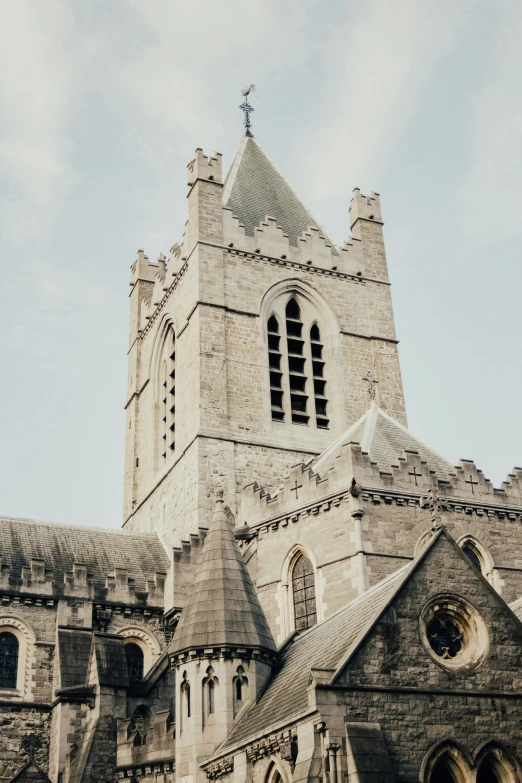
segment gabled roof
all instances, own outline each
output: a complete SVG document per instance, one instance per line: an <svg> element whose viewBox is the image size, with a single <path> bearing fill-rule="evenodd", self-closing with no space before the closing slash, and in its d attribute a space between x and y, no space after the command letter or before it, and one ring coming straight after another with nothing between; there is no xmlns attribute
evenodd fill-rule
<svg viewBox="0 0 522 783"><path fill-rule="evenodd" d="M10 579L21 579L22 566L29 566L32 559L42 559L46 568L53 572L53 581L63 583L65 573L72 571L74 562L86 565L88 574L92 575L96 587L105 587L107 574L113 573L116 567L127 567L129 577L134 578L136 591L146 591L146 580L153 579L155 572L168 572L169 562L165 550L156 535L135 533L124 531L46 523L22 519L0 518L0 556L3 566L10 566Z"/></svg>
<svg viewBox="0 0 522 783"><path fill-rule="evenodd" d="M254 587L223 507L223 501L219 498L202 550L200 560L195 569L193 585L172 641L169 652L173 654L195 649L228 646L259 649L275 653L276 647L265 616L260 604Z"/></svg>
<svg viewBox="0 0 522 783"><path fill-rule="evenodd" d="M440 480L448 480L448 473L453 473L455 469L451 463L410 433L407 429L373 403L365 414L347 430L311 464L312 469L322 477L333 467L343 445L352 442L359 443L363 452L368 454L381 470L389 470L406 451L417 451L421 459L426 462L428 467Z"/></svg>
<svg viewBox="0 0 522 783"><path fill-rule="evenodd" d="M10 780L10 783L33 783L51 783L48 777L39 766L34 759L29 759L19 772Z"/></svg>
<svg viewBox="0 0 522 783"><path fill-rule="evenodd" d="M296 246L298 237L311 226L319 229L331 245L335 253L335 247L311 213L304 205L255 137L245 136L240 144L225 180L223 194L223 205L229 208L244 226L247 235L253 236L255 228L268 216L273 217L288 237L289 243Z"/></svg>
<svg viewBox="0 0 522 783"><path fill-rule="evenodd" d="M415 561L409 563L319 624L297 637L284 648L281 654L279 670L260 699L237 725L219 750L219 756L232 747L258 735L266 733L278 725L283 725L309 712L307 688L312 668L317 667L323 670L331 670L331 675L361 637L374 622L404 582L414 566Z"/></svg>

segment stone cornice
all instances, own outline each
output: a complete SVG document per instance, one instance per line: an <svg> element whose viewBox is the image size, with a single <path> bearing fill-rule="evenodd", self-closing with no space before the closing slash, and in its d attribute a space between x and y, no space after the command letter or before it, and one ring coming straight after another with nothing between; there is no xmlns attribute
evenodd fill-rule
<svg viewBox="0 0 522 783"><path fill-rule="evenodd" d="M297 509L279 513L273 517L268 517L262 521L251 523L249 527L254 535L262 535L271 531L277 530L279 526L287 526L290 522L295 523L302 517L306 517L330 510L331 506L338 506L344 502L349 502L352 498L348 488L333 493ZM440 496L441 503L451 513L463 513L480 517L485 516L490 518L507 519L514 521L522 522L522 508L504 506L454 497ZM419 507L423 495L381 488L361 487L360 492L361 500L377 505L383 503L390 505Z"/></svg>

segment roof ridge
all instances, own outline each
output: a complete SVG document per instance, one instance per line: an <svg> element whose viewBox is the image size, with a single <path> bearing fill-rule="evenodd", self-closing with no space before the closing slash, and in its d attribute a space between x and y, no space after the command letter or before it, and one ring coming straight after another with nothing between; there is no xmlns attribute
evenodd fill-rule
<svg viewBox="0 0 522 783"><path fill-rule="evenodd" d="M102 532L105 534L109 533L120 534L129 537L149 538L158 539L158 535L154 533L145 533L134 531L126 530L122 528L100 527L85 525L60 522L55 522L43 520L37 520L33 519L7 516L0 515L0 524L3 522L12 522L35 525L42 525L48 527L56 527L62 529L80 530Z"/></svg>

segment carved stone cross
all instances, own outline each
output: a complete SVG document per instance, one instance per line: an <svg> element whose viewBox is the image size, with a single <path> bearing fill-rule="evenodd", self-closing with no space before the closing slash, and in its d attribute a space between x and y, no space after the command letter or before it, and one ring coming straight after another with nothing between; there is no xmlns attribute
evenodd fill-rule
<svg viewBox="0 0 522 783"><path fill-rule="evenodd" d="M291 487L291 491L295 491L296 495L296 499L298 499L298 489L303 487L302 486L302 485L297 483L297 480L295 480L294 484L296 485L293 487Z"/></svg>

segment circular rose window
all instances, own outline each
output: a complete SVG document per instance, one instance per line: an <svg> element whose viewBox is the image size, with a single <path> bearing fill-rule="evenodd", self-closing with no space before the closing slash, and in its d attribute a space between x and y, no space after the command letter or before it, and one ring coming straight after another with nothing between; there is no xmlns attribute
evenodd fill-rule
<svg viewBox="0 0 522 783"><path fill-rule="evenodd" d="M432 659L445 668L473 668L483 660L488 648L488 636L486 626L479 613L469 602L459 596L445 595L430 600L421 613L420 622L420 635L426 649Z"/></svg>

